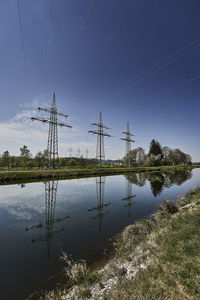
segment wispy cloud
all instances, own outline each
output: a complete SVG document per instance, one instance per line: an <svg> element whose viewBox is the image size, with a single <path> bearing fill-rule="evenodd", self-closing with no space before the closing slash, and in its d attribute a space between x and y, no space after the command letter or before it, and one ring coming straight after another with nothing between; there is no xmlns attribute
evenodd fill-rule
<svg viewBox="0 0 200 300"><path fill-rule="evenodd" d="M27 145L31 151L32 154L34 155L39 151L46 149L47 143L48 125L37 121L32 122L31 117L47 117L47 115L43 113L39 113L36 108L39 106L47 107L50 106L39 99L35 99L29 103L23 103L18 106L22 109L17 114L10 119L6 121L0 123L0 154L7 150L14 155L19 155L19 148L23 146L23 145ZM90 154L94 157L95 144L87 141L88 137L87 130L79 126L75 126L71 129L65 128L59 128L59 152L60 156L70 154L66 152L71 148L72 148L74 156L76 152L79 147L81 150L81 155L85 156L86 149L88 149Z"/></svg>

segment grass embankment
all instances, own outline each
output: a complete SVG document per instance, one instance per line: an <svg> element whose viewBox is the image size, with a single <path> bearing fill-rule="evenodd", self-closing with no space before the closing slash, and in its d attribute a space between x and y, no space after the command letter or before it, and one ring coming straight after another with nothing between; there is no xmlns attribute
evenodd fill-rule
<svg viewBox="0 0 200 300"><path fill-rule="evenodd" d="M80 177L85 177L105 175L112 175L125 173L132 172L144 172L149 171L147 172L158 171L170 171L190 169L196 168L200 167L200 166L190 166L192 165L187 166L171 166L149 167L136 167L132 168L118 167L96 168L90 169L85 168L75 169L68 169L46 170L20 170L0 171L0 184L18 182L38 181L43 180L64 179Z"/></svg>
<svg viewBox="0 0 200 300"><path fill-rule="evenodd" d="M188 192L185 197L179 197L175 203L168 200L162 205L156 214L149 219L141 220L134 224L129 226L123 231L115 245L116 249L116 257L100 270L90 274L83 262L72 264L66 257L68 278L75 286L66 292L59 291L59 297L52 293L45 297L45 299L134 299L200 299L200 187Z"/></svg>

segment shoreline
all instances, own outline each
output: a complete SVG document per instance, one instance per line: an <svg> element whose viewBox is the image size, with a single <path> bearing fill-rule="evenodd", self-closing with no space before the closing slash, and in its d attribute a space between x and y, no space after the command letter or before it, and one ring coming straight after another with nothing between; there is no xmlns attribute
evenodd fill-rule
<svg viewBox="0 0 200 300"><path fill-rule="evenodd" d="M199 225L200 215L200 186L195 189L188 191L185 196L180 197L174 202L167 200L161 206L159 210L149 218L140 220L132 225L127 226L122 232L115 243L116 255L102 268L92 272L86 268L83 262L70 262L69 258L65 257L66 266L68 277L73 286L69 289L56 290L58 292L50 292L44 296L44 300L51 299L57 300L62 299L135 299L138 297L142 299L148 294L150 299L156 295L158 299L182 299L195 299L200 293L199 277L200 273L200 241L198 238L200 231Z"/></svg>
<svg viewBox="0 0 200 300"><path fill-rule="evenodd" d="M150 172L162 172L184 170L191 170L195 168L199 168L200 165L193 166L191 165L183 165L185 166L179 165L181 166L170 166L148 167L121 168L105 168L87 169L81 168L83 169L69 169L47 170L18 170L0 171L0 185L18 183L39 182L37 181L59 180L81 178L92 177L113 175L117 175L129 173Z"/></svg>

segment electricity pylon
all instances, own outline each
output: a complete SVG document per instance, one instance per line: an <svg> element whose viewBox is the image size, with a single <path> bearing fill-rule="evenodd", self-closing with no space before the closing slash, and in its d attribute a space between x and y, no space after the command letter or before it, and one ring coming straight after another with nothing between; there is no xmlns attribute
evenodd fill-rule
<svg viewBox="0 0 200 300"><path fill-rule="evenodd" d="M129 169L130 167L130 157L129 153L131 150L131 142L136 142L130 138L132 137L130 136L133 136L133 134L131 134L129 126L129 122L127 122L127 130L124 132L121 133L126 135L126 137L125 138L121 138L121 140L126 141L125 154L126 156L127 154L128 164Z"/></svg>
<svg viewBox="0 0 200 300"><path fill-rule="evenodd" d="M110 137L112 136L108 134L103 130L106 129L106 130L111 128L109 128L103 124L102 119L102 114L100 111L99 119L99 123L93 123L90 125L97 126L97 130L92 130L88 131L88 133L92 133L97 135L97 146L96 157L99 161L101 167L102 160L105 160L104 141L104 136Z"/></svg>
<svg viewBox="0 0 200 300"><path fill-rule="evenodd" d="M136 195L135 196L132 192L132 183L126 178L125 177L126 183L126 197L122 198L123 201L127 201L127 204L124 205L124 207L128 207L129 211L129 218L131 218L131 207L134 202L132 202L132 197L133 199Z"/></svg>
<svg viewBox="0 0 200 300"><path fill-rule="evenodd" d="M92 218L94 219L98 218L99 220L99 232L102 232L103 216L107 214L109 212L104 212L104 207L106 207L110 205L112 203L104 203L104 197L105 179L107 177L104 177L100 176L96 178L96 188L97 202L97 206L87 210L90 211L97 211L97 215L94 217Z"/></svg>
<svg viewBox="0 0 200 300"><path fill-rule="evenodd" d="M86 149L86 159L88 159L88 153L89 153L88 149Z"/></svg>
<svg viewBox="0 0 200 300"><path fill-rule="evenodd" d="M32 242L47 242L47 246L48 260L50 257L51 247L51 243L53 238L56 234L65 230L63 226L59 229L55 230L54 227L55 224L65 220L69 218L69 216L67 216L60 218L55 219L55 213L56 201L57 193L58 181L48 181L50 182L45 182L45 221L44 223L40 223L36 225L26 228L26 231L30 230L39 229L45 229L45 233L36 238L32 239Z"/></svg>
<svg viewBox="0 0 200 300"><path fill-rule="evenodd" d="M69 157L72 157L72 148L69 148Z"/></svg>
<svg viewBox="0 0 200 300"><path fill-rule="evenodd" d="M77 158L80 158L80 154L81 152L80 148L78 148L77 153Z"/></svg>
<svg viewBox="0 0 200 300"><path fill-rule="evenodd" d="M45 123L48 123L49 125L48 141L47 148L47 153L46 162L45 164L47 168L51 168L55 169L58 165L59 164L58 159L58 132L57 128L58 126L71 128L73 127L57 119L57 116L61 116L67 119L68 115L64 114L63 113L58 111L56 107L56 102L55 91L53 95L53 100L51 108L44 108L38 107L39 112L40 111L44 111L50 113L50 117L48 118L41 118L33 117L30 119L35 120Z"/></svg>

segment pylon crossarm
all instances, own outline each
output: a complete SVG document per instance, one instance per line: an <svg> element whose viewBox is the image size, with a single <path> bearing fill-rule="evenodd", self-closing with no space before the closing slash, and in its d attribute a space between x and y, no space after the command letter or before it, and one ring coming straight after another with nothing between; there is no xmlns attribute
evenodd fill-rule
<svg viewBox="0 0 200 300"><path fill-rule="evenodd" d="M71 128L73 127L67 124L62 122L58 122L57 125L61 127L66 127Z"/></svg>
<svg viewBox="0 0 200 300"><path fill-rule="evenodd" d="M106 133L101 134L104 136L110 137L112 136Z"/></svg>
<svg viewBox="0 0 200 300"><path fill-rule="evenodd" d="M122 140L130 142L136 142L134 140L126 138L122 138L119 140Z"/></svg>
<svg viewBox="0 0 200 300"><path fill-rule="evenodd" d="M100 123L93 123L90 125L96 126L107 129L112 129Z"/></svg>
<svg viewBox="0 0 200 300"><path fill-rule="evenodd" d="M30 119L40 121L44 123L47 123L53 125L58 125L58 126L71 128L73 127L65 123L61 122L55 122L48 119L42 118L35 118L33 117Z"/></svg>
<svg viewBox="0 0 200 300"><path fill-rule="evenodd" d="M39 112L40 110L43 111L55 114L62 116L67 118L69 116L65 114L63 114L63 113L56 110L45 108L38 107Z"/></svg>
<svg viewBox="0 0 200 300"><path fill-rule="evenodd" d="M99 134L98 131L94 131L90 130L89 132L88 130L88 133Z"/></svg>
<svg viewBox="0 0 200 300"><path fill-rule="evenodd" d="M48 123L48 119L42 118L32 117L31 120L34 121L35 120L40 121L44 123Z"/></svg>
<svg viewBox="0 0 200 300"><path fill-rule="evenodd" d="M96 130L92 131L93 130L87 132L90 133L96 134L101 136L105 136L110 137L112 136L108 134L103 132L95 131Z"/></svg>
<svg viewBox="0 0 200 300"><path fill-rule="evenodd" d="M129 132L122 132L122 134L126 134L130 136L132 136L134 135Z"/></svg>

